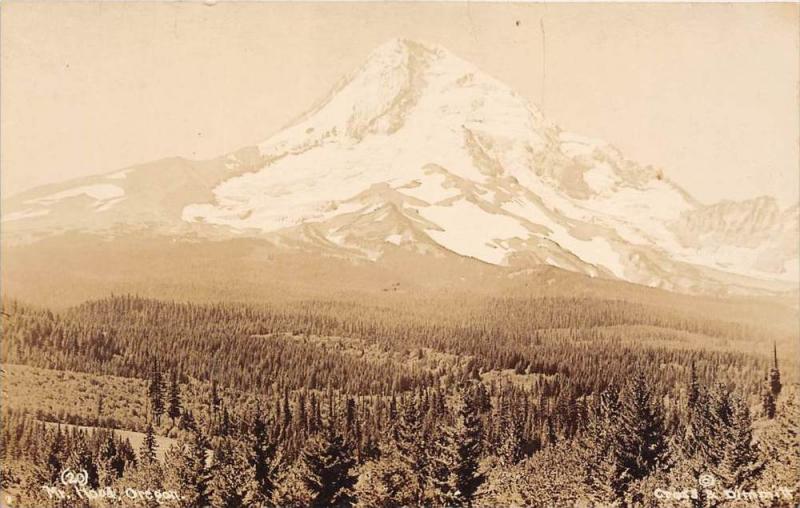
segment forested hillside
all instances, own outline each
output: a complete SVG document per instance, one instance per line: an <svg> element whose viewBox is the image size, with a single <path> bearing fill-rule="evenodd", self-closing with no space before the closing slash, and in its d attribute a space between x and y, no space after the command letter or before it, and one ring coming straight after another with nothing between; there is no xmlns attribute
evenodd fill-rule
<svg viewBox="0 0 800 508"><path fill-rule="evenodd" d="M699 489L702 499L671 501L672 505L793 505L776 487L799 489L796 337L746 322L700 317L668 307L593 298L394 299L393 303L319 300L264 305L180 303L117 295L56 312L13 301L3 301L3 490L22 506L113 506L122 499L62 499L41 486L58 485L63 470L87 470L87 488L124 493L126 488L158 490L166 497L137 504L185 506L511 506L576 505L596 502L656 506L673 490ZM112 429L145 433L138 450ZM701 474L713 475L720 500L698 484ZM159 460L157 435L177 439ZM724 488L743 492L736 501L723 498ZM768 499L750 499L757 489L774 494ZM96 429L90 432L51 423L79 425Z"/></svg>

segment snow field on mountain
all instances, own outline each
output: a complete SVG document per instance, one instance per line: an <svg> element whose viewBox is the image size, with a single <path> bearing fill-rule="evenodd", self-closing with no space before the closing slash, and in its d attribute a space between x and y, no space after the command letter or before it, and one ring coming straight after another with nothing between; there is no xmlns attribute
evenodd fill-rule
<svg viewBox="0 0 800 508"><path fill-rule="evenodd" d="M514 238L527 239L531 233L517 221L510 217L486 212L476 205L465 200L460 200L449 206L438 206L422 207L418 210L422 216L439 226L442 230L427 230L428 235L441 245L461 255L473 257L492 264L502 264L505 258L511 251L501 246L496 240Z"/></svg>

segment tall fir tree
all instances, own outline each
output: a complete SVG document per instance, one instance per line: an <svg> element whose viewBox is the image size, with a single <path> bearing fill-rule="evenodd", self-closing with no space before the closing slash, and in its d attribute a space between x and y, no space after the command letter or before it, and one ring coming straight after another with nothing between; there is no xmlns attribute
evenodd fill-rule
<svg viewBox="0 0 800 508"><path fill-rule="evenodd" d="M763 490L773 490L775 485L791 489L791 493L784 497L795 497L800 490L800 394L795 387L791 390L787 387L773 422L761 430L759 437L759 443L763 450L763 455L766 459L764 470L759 480L759 485L763 486Z"/></svg>
<svg viewBox="0 0 800 508"><path fill-rule="evenodd" d="M212 426L216 426L218 419L220 407L222 403L222 400L219 394L218 385L216 379L212 379L210 393L208 401L209 409L209 413L211 416Z"/></svg>
<svg viewBox="0 0 800 508"><path fill-rule="evenodd" d="M752 421L749 408L746 401L737 395L731 395L731 410L721 436L721 447L716 475L722 481L724 486L735 489L747 489L754 488L763 468L758 447L754 442L753 437Z"/></svg>
<svg viewBox="0 0 800 508"><path fill-rule="evenodd" d="M192 431L197 429L197 423L191 410L183 410L178 422L178 426L179 430L184 431Z"/></svg>
<svg viewBox="0 0 800 508"><path fill-rule="evenodd" d="M148 389L148 394L151 412L153 418L156 426L160 425L161 417L164 413L164 391L162 374L161 373L158 362L155 361L151 373Z"/></svg>
<svg viewBox="0 0 800 508"><path fill-rule="evenodd" d="M773 345L773 365L770 370L769 377L770 390L774 398L777 399L782 389L781 377L778 365L777 354L777 347L775 343Z"/></svg>
<svg viewBox="0 0 800 508"><path fill-rule="evenodd" d="M753 442L752 422L746 402L722 384L718 384L705 392L701 392L702 411L697 411L690 420L680 446L682 465L691 475L696 477L702 473L709 473L717 478L722 488L746 488L756 482L762 469L763 464L760 459L757 445Z"/></svg>
<svg viewBox="0 0 800 508"><path fill-rule="evenodd" d="M155 458L156 445L154 437L151 431L149 439L153 441L149 445L145 443L148 439L147 433L140 450L140 458L133 468L132 464L126 467L123 475L115 485L115 490L119 492L124 492L126 488L131 488L140 490L144 487L151 491L164 489L164 470L160 461ZM140 500L141 505L147 508L157 508L165 505L162 501L154 497Z"/></svg>
<svg viewBox="0 0 800 508"><path fill-rule="evenodd" d="M119 463L116 446L113 433L109 433L107 437L102 441L97 458L98 482L99 486L104 487L112 485L121 475L122 471L119 467Z"/></svg>
<svg viewBox="0 0 800 508"><path fill-rule="evenodd" d="M271 500L281 459L276 444L270 441L267 425L259 408L254 414L245 441L249 448L248 459L252 469L252 476L249 480L247 496L245 500L247 505L260 506L268 504Z"/></svg>
<svg viewBox="0 0 800 508"><path fill-rule="evenodd" d="M139 452L139 461L142 463L153 463L156 459L156 454L158 445L155 436L154 430L151 422L148 422L143 440Z"/></svg>
<svg viewBox="0 0 800 508"><path fill-rule="evenodd" d="M769 386L763 386L761 393L762 411L765 417L769 419L773 419L776 414L776 405L775 398L771 389Z"/></svg>
<svg viewBox="0 0 800 508"><path fill-rule="evenodd" d="M246 448L242 442L228 437L218 438L213 454L213 461L209 484L212 505L216 508L238 508L245 505L245 501L248 501L248 489L254 475L253 468L248 459Z"/></svg>
<svg viewBox="0 0 800 508"><path fill-rule="evenodd" d="M497 434L499 439L497 453L498 456L505 466L511 466L519 462L523 456L523 433L521 417L517 414L516 401L510 391L501 396L498 411L499 413L497 419L498 425Z"/></svg>
<svg viewBox="0 0 800 508"><path fill-rule="evenodd" d="M619 416L616 427L615 452L622 474L617 483L619 489L624 490L627 482L639 480L667 465L669 451L664 428L664 418L658 403L654 399L650 385L643 373L639 371L627 385L621 395Z"/></svg>
<svg viewBox="0 0 800 508"><path fill-rule="evenodd" d="M619 463L616 459L616 448L617 430L621 407L620 394L617 386L610 386L595 399L586 430L578 441L577 448L585 465L584 476L584 481L589 487L588 491L591 498L598 503L606 502L617 499L623 494L616 483L622 473Z"/></svg>
<svg viewBox="0 0 800 508"><path fill-rule="evenodd" d="M54 432L48 433L48 442L45 448L46 452L45 459L45 467L47 482L49 484L55 481L62 470L66 459L65 453L66 449L66 438L59 424Z"/></svg>
<svg viewBox="0 0 800 508"><path fill-rule="evenodd" d="M419 395L415 398L409 398L403 402L402 412L393 427L393 443L402 459L410 470L415 472L412 484L414 504L424 504L429 481L429 460L427 444L427 438L424 434L422 413L420 409Z"/></svg>
<svg viewBox="0 0 800 508"><path fill-rule="evenodd" d="M483 479L478 471L481 452L482 428L478 410L471 392L466 389L457 394L453 414L453 422L445 426L437 442L436 453L432 460L433 478L435 496L434 503L449 506L470 504L477 489Z"/></svg>
<svg viewBox="0 0 800 508"><path fill-rule="evenodd" d="M690 368L690 378L687 393L688 402L688 406L690 410L694 410L698 402L699 397L700 393L700 387L698 379L694 360L693 362L692 360Z"/></svg>
<svg viewBox="0 0 800 508"><path fill-rule="evenodd" d="M315 507L348 506L352 505L351 490L355 483L354 469L355 461L351 451L341 433L337 430L334 422L329 419L323 431L316 434L307 442L294 466L285 473L280 482L280 488L276 489L273 500L276 504L283 506L304 506Z"/></svg>
<svg viewBox="0 0 800 508"><path fill-rule="evenodd" d="M179 383L177 373L174 369L171 374L170 381L169 394L167 412L168 417L170 418L172 427L174 427L176 419L180 418L182 407Z"/></svg>
<svg viewBox="0 0 800 508"><path fill-rule="evenodd" d="M182 507L189 508L198 508L205 507L210 503L209 480L209 472L207 464L207 441L198 428L194 428L181 434L176 443L168 450L165 462L165 468L167 473L166 482L169 488L176 491L180 497Z"/></svg>

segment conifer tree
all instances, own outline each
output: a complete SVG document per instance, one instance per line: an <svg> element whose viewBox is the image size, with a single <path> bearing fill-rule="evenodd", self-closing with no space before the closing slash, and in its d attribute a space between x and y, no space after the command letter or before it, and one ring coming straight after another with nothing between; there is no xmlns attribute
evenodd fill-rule
<svg viewBox="0 0 800 508"><path fill-rule="evenodd" d="M754 487L756 481L761 472L763 464L760 459L758 447L753 441L752 422L748 405L741 397L733 395L730 414L728 418L728 424L723 430L719 464L716 470L717 475L727 487L744 489Z"/></svg>
<svg viewBox="0 0 800 508"><path fill-rule="evenodd" d="M185 410L181 415L178 425L179 430L187 431L191 431L196 430L197 426L193 413L189 410Z"/></svg>
<svg viewBox="0 0 800 508"><path fill-rule="evenodd" d="M299 460L289 467L282 469L277 476L274 489L271 494L271 505L286 508L306 508L311 506L318 492L313 487L309 485L307 474L301 461Z"/></svg>
<svg viewBox="0 0 800 508"><path fill-rule="evenodd" d="M483 484L480 489L488 495L485 505L496 506L588 506L589 492L596 493L594 489L589 489L583 481L582 475L586 463L575 442L562 441L555 445L545 448L511 468L492 472L501 478L500 488L486 489ZM609 496L597 503L598 506L612 506Z"/></svg>
<svg viewBox="0 0 800 508"><path fill-rule="evenodd" d="M779 395L782 389L782 386L780 372L778 367L777 354L777 347L775 343L773 345L773 366L770 371L769 375L769 379L770 389L774 399L776 399Z"/></svg>
<svg viewBox="0 0 800 508"><path fill-rule="evenodd" d="M716 405L714 391L701 388L695 410L688 414L688 419L681 441L680 451L683 461L691 460L696 464L713 460L715 450L714 441L719 430L717 419L717 412L712 404ZM696 474L702 473L703 469L698 464ZM725 393L720 391L720 395Z"/></svg>
<svg viewBox="0 0 800 508"><path fill-rule="evenodd" d="M762 390L761 397L763 414L769 419L774 419L776 411L776 406L775 399L773 395L772 390L768 387L764 387Z"/></svg>
<svg viewBox="0 0 800 508"><path fill-rule="evenodd" d="M417 498L413 488L414 478L417 473L411 470L400 455L394 443L390 442L381 448L380 458L366 463L361 467L354 489L357 507L364 508L392 508L400 506L414 506Z"/></svg>
<svg viewBox="0 0 800 508"><path fill-rule="evenodd" d="M397 399L394 391L392 391L389 408L389 422L395 422L397 418L398 413L397 408Z"/></svg>
<svg viewBox="0 0 800 508"><path fill-rule="evenodd" d="M297 405L297 410L298 414L297 419L297 425L300 433L304 435L308 433L309 425L308 411L306 403L306 394L303 390L298 396Z"/></svg>
<svg viewBox="0 0 800 508"><path fill-rule="evenodd" d="M153 463L156 459L156 452L158 445L155 436L153 427L151 422L148 423L139 453L139 461L142 463Z"/></svg>
<svg viewBox="0 0 800 508"><path fill-rule="evenodd" d="M21 488L17 500L17 506L56 507L72 508L65 502L51 499L42 489L42 485L56 485L60 474L63 469L66 441L60 426L53 430L45 430L42 426L36 434L42 441L41 447L30 450L29 457L32 461L31 468L14 472L20 475L20 484ZM6 463L3 463L3 480L7 481L9 472L6 468Z"/></svg>
<svg viewBox="0 0 800 508"><path fill-rule="evenodd" d="M643 373L639 372L628 384L620 399L621 404L616 428L615 453L623 474L618 485L622 490L628 481L641 479L657 469L666 465L668 452L668 445L665 438L664 420L659 406L653 398L650 386Z"/></svg>
<svg viewBox="0 0 800 508"><path fill-rule="evenodd" d="M214 420L216 419L219 409L220 409L221 399L218 392L218 387L216 379L212 379L211 390L209 401L209 407L212 418Z"/></svg>
<svg viewBox="0 0 800 508"><path fill-rule="evenodd" d="M107 437L103 441L99 450L97 462L98 466L98 482L99 486L110 486L118 479L122 472L118 468L118 460L116 446L113 433L109 433Z"/></svg>
<svg viewBox="0 0 800 508"><path fill-rule="evenodd" d="M292 417L292 411L290 406L288 389L284 390L282 402L281 407L281 425L280 429L281 435L284 439L288 438L289 434L291 433Z"/></svg>
<svg viewBox="0 0 800 508"><path fill-rule="evenodd" d="M589 493L597 502L607 502L618 498L621 494L615 483L621 475L620 465L616 458L616 444L618 419L621 409L620 393L615 386L611 386L599 395L590 417L586 431L578 443L578 448L585 464L585 482L589 487Z"/></svg>
<svg viewBox="0 0 800 508"><path fill-rule="evenodd" d="M548 416L546 419L545 439L544 441L548 446L552 446L556 444L558 440L558 437L555 429L555 425L551 416Z"/></svg>
<svg viewBox="0 0 800 508"><path fill-rule="evenodd" d="M206 462L206 454L207 444L205 439L198 429L192 429L182 434L176 443L168 451L166 461L167 483L169 487L177 492L181 499L181 505L187 508L200 508L209 505L210 495L208 484L209 480L209 473Z"/></svg>
<svg viewBox="0 0 800 508"><path fill-rule="evenodd" d="M127 487L133 488L139 490L145 487L150 490L162 490L164 487L164 471L160 462L155 459L154 444L152 450L152 454L143 452L147 447L143 444L140 453L140 459L134 468L130 465L126 467L123 475L115 485L117 492L124 492ZM155 498L142 500L142 504L147 508L157 508L163 506L162 502ZM151 455L153 459L148 459Z"/></svg>
<svg viewBox="0 0 800 508"><path fill-rule="evenodd" d="M429 460L426 439L423 430L423 423L418 400L409 399L403 404L402 413L393 427L393 443L402 459L410 470L415 472L412 489L415 504L424 504L429 475Z"/></svg>
<svg viewBox="0 0 800 508"><path fill-rule="evenodd" d="M795 390L787 390L778 410L773 424L765 427L760 434L759 443L763 449L763 456L767 461L759 483L766 490L772 490L777 486L781 486L791 489L793 497L800 491L800 394Z"/></svg>
<svg viewBox="0 0 800 508"><path fill-rule="evenodd" d="M669 448L665 437L664 420L659 405L654 399L647 379L640 371L625 386L621 393L612 388L602 394L587 428L582 452L586 458L587 471L586 481L592 488L589 495L599 502L619 501L625 498L629 485L667 467Z"/></svg>
<svg viewBox="0 0 800 508"><path fill-rule="evenodd" d="M477 382L471 391L475 406L477 407L480 413L487 413L491 411L491 399L485 385L483 383Z"/></svg>
<svg viewBox="0 0 800 508"><path fill-rule="evenodd" d="M690 378L688 389L688 405L690 410L695 408L697 404L699 398L700 392L700 388L699 383L697 378L697 374L694 361L691 363Z"/></svg>
<svg viewBox="0 0 800 508"><path fill-rule="evenodd" d="M319 399L312 392L311 397L310 409L309 428L309 433L314 434L322 428L322 419Z"/></svg>
<svg viewBox="0 0 800 508"><path fill-rule="evenodd" d="M252 469L252 477L249 482L246 503L250 505L265 505L271 500L275 485L280 459L276 445L269 440L269 433L262 414L258 411L254 416L246 441L249 447L249 462Z"/></svg>
<svg viewBox="0 0 800 508"><path fill-rule="evenodd" d="M229 437L222 437L214 448L213 461L209 486L213 506L221 508L238 508L245 505L248 494L249 480L253 477L254 473L242 443Z"/></svg>
<svg viewBox="0 0 800 508"><path fill-rule="evenodd" d="M174 369L171 374L170 382L169 395L167 414L170 417L172 426L174 427L176 419L180 417L182 408L181 401L180 390L177 373Z"/></svg>
<svg viewBox="0 0 800 508"><path fill-rule="evenodd" d="M356 424L356 409L355 402L352 397L347 397L345 404L345 410L344 419L345 427L344 429L345 435L350 442L354 442L357 434Z"/></svg>
<svg viewBox="0 0 800 508"><path fill-rule="evenodd" d="M751 417L746 402L719 383L705 394L701 393L704 410L699 412L691 419L681 446L682 458L685 466L696 476L702 473L713 474L724 488L746 488L757 480L763 465L759 458L758 448L753 441Z"/></svg>
<svg viewBox="0 0 800 508"><path fill-rule="evenodd" d="M161 417L164 413L163 380L157 361L156 361L151 372L150 382L148 389L148 394L150 405L152 415L155 421L156 426L160 425Z"/></svg>
<svg viewBox="0 0 800 508"><path fill-rule="evenodd" d="M277 504L304 505L315 507L344 506L352 504L351 489L355 482L353 467L355 463L352 454L343 437L337 430L333 421L329 420L322 432L316 434L307 442L294 467L285 475L277 492Z"/></svg>
<svg viewBox="0 0 800 508"><path fill-rule="evenodd" d="M523 448L522 423L515 410L514 401L510 393L506 393L502 398L499 406L498 425L498 432L499 440L497 454L501 461L507 466L511 466L519 462L523 455Z"/></svg>
<svg viewBox="0 0 800 508"><path fill-rule="evenodd" d="M465 390L457 395L453 422L445 427L437 441L436 454L433 460L433 479L436 495L434 503L449 506L467 504L471 503L475 492L483 479L478 473L482 437L481 422L471 393Z"/></svg>
<svg viewBox="0 0 800 508"><path fill-rule="evenodd" d="M87 486L91 488L98 488L98 479L97 470L92 455L87 446L84 435L81 432L74 435L71 441L71 449L65 463L64 467L74 472L86 472L88 479Z"/></svg>
<svg viewBox="0 0 800 508"><path fill-rule="evenodd" d="M127 467L135 465L137 461L136 454L130 442L127 438L125 439L121 439L116 442L117 453L116 464L117 469L123 473Z"/></svg>
<svg viewBox="0 0 800 508"><path fill-rule="evenodd" d="M66 457L64 457L66 442L64 435L59 424L54 432L47 433L49 438L45 448L44 473L43 477L48 484L54 482L62 470Z"/></svg>
<svg viewBox="0 0 800 508"><path fill-rule="evenodd" d="M226 405L222 404L222 415L217 429L218 435L224 436L228 436L231 431L231 421L230 414L228 410Z"/></svg>

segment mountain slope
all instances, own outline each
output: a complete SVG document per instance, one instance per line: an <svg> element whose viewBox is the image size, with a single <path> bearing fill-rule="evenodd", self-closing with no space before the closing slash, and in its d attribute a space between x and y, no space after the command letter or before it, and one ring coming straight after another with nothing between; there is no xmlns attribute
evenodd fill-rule
<svg viewBox="0 0 800 508"><path fill-rule="evenodd" d="M315 249L333 256L359 257L376 262L399 250L426 259L460 255L494 265L520 268L547 264L571 271L679 291L716 291L729 286L776 290L795 289L798 278L798 207L781 212L770 198L703 206L656 170L625 159L613 146L564 132L546 120L535 107L501 83L440 47L395 39L375 50L362 67L297 122L257 146L205 163L175 160L154 168L149 165L21 195L4 205L3 228L12 234L34 237L75 229L108 233L135 226L177 236L194 233L211 238L238 236L263 238L277 245Z"/></svg>

